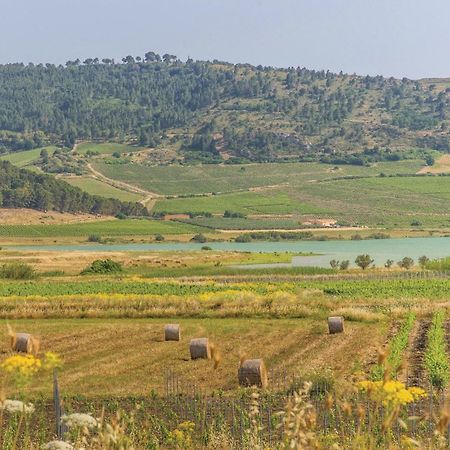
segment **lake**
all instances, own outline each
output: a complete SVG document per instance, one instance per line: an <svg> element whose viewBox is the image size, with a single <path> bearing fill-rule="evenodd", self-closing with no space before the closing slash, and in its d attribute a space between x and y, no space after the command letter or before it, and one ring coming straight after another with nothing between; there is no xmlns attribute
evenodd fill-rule
<svg viewBox="0 0 450 450"><path fill-rule="evenodd" d="M405 256L409 256L416 261L420 256L425 255L431 259L440 258L450 256L450 238L444 237L424 237L420 238L401 238L370 240L287 241L270 242L266 241L256 241L248 243L224 242L210 242L206 244L192 243L171 243L129 244L115 245L90 243L79 245L29 246L10 246L8 249L46 251L90 251L94 252L123 251L185 251L200 250L205 244L215 250L271 253L276 252L291 252L316 253L312 256L298 256L293 258L292 264L277 264L275 267L291 266L312 266L329 267L330 259L345 260L349 259L352 265L357 255L367 253L371 255L377 265L383 265L388 258L396 262ZM271 263L271 265L258 265L258 267L274 267ZM245 266L250 268L255 266Z"/></svg>

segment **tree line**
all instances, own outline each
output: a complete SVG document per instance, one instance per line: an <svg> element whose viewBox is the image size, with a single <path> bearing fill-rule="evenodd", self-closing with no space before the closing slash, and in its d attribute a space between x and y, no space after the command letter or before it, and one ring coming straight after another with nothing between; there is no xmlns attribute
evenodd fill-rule
<svg viewBox="0 0 450 450"><path fill-rule="evenodd" d="M83 191L49 175L34 173L14 166L6 161L0 161L0 206L8 208L30 208L44 211L51 210L74 213L86 213L106 215L145 216L149 213L144 206L138 203L124 202L114 199L91 195Z"/></svg>

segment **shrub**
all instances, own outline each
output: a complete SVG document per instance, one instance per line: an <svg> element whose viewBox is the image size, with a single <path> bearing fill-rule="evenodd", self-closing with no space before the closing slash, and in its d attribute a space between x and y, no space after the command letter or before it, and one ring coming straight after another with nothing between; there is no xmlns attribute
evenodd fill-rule
<svg viewBox="0 0 450 450"><path fill-rule="evenodd" d="M160 242L165 240L164 236L160 234L156 234L155 237L155 241L156 241Z"/></svg>
<svg viewBox="0 0 450 450"><path fill-rule="evenodd" d="M0 271L0 276L1 278L21 280L34 278L35 272L32 266L22 263L14 262L3 265Z"/></svg>
<svg viewBox="0 0 450 450"><path fill-rule="evenodd" d="M364 270L371 265L374 261L368 254L364 254L362 255L358 255L355 260L356 265L362 269Z"/></svg>
<svg viewBox="0 0 450 450"><path fill-rule="evenodd" d="M80 273L83 274L102 274L117 273L122 271L123 269L122 265L118 262L114 261L110 259L104 260L96 260L92 262L90 266L89 266Z"/></svg>
<svg viewBox="0 0 450 450"><path fill-rule="evenodd" d="M94 234L90 234L88 238L88 242L99 243L103 240L102 239L100 235Z"/></svg>
<svg viewBox="0 0 450 450"><path fill-rule="evenodd" d="M123 220L127 218L127 216L122 212L118 212L120 213L117 213L115 217L120 220Z"/></svg>
<svg viewBox="0 0 450 450"><path fill-rule="evenodd" d="M409 269L414 266L414 261L412 258L408 257L405 257L397 263L400 268Z"/></svg>
<svg viewBox="0 0 450 450"><path fill-rule="evenodd" d="M347 270L349 267L350 261L348 260L343 260L345 261L341 261L339 265L340 270Z"/></svg>
<svg viewBox="0 0 450 450"><path fill-rule="evenodd" d="M190 240L194 242L203 243L207 242L207 238L202 234L197 234Z"/></svg>
<svg viewBox="0 0 450 450"><path fill-rule="evenodd" d="M207 246L202 246L201 249L203 251L211 251L212 249L211 247Z"/></svg>

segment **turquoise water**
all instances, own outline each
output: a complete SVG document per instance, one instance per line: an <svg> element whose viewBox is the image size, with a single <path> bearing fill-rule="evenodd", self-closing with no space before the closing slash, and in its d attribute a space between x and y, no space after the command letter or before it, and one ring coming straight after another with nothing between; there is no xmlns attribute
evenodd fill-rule
<svg viewBox="0 0 450 450"><path fill-rule="evenodd" d="M415 260L424 254L431 259L450 256L450 238L442 237L428 237L424 238L401 238L377 240L362 240L358 241L344 240L314 241L284 241L274 242L258 241L247 243L223 242L210 242L206 244L190 243L168 243L112 245L94 244L42 246L22 246L8 247L12 249L56 251L91 251L96 252L119 251L185 251L200 250L202 246L207 245L215 250L232 251L257 252L311 252L318 255L293 257L292 266L315 266L328 267L331 259L354 261L357 255L367 253L371 255L377 265L383 265L388 258L397 261L407 255Z"/></svg>

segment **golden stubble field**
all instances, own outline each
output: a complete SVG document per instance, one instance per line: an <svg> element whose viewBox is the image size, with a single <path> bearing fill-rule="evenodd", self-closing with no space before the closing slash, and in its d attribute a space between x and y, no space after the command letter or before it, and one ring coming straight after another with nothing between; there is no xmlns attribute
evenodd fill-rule
<svg viewBox="0 0 450 450"><path fill-rule="evenodd" d="M264 358L269 370L300 376L327 369L331 369L338 380L348 379L354 371L365 367L375 359L377 348L385 342L388 325L384 322L363 323L347 322L345 334L328 335L326 321L306 319L224 319L146 319L67 319L19 320L10 322L15 330L30 332L41 338L41 352L50 351L59 353L65 362L60 374L60 383L63 394L93 397L145 395L154 390L163 394L165 387L165 373L169 368L179 375L181 383L207 391L222 389L231 390L237 387L237 373L240 357ZM221 355L219 367L215 371L212 361L204 360L191 361L189 353L189 340L196 337L209 337ZM163 324L179 322L182 328L181 342L163 342ZM49 395L51 391L51 377L46 381L41 381L33 386L33 391ZM0 352L4 358L9 352L5 326L5 335L1 342Z"/></svg>

